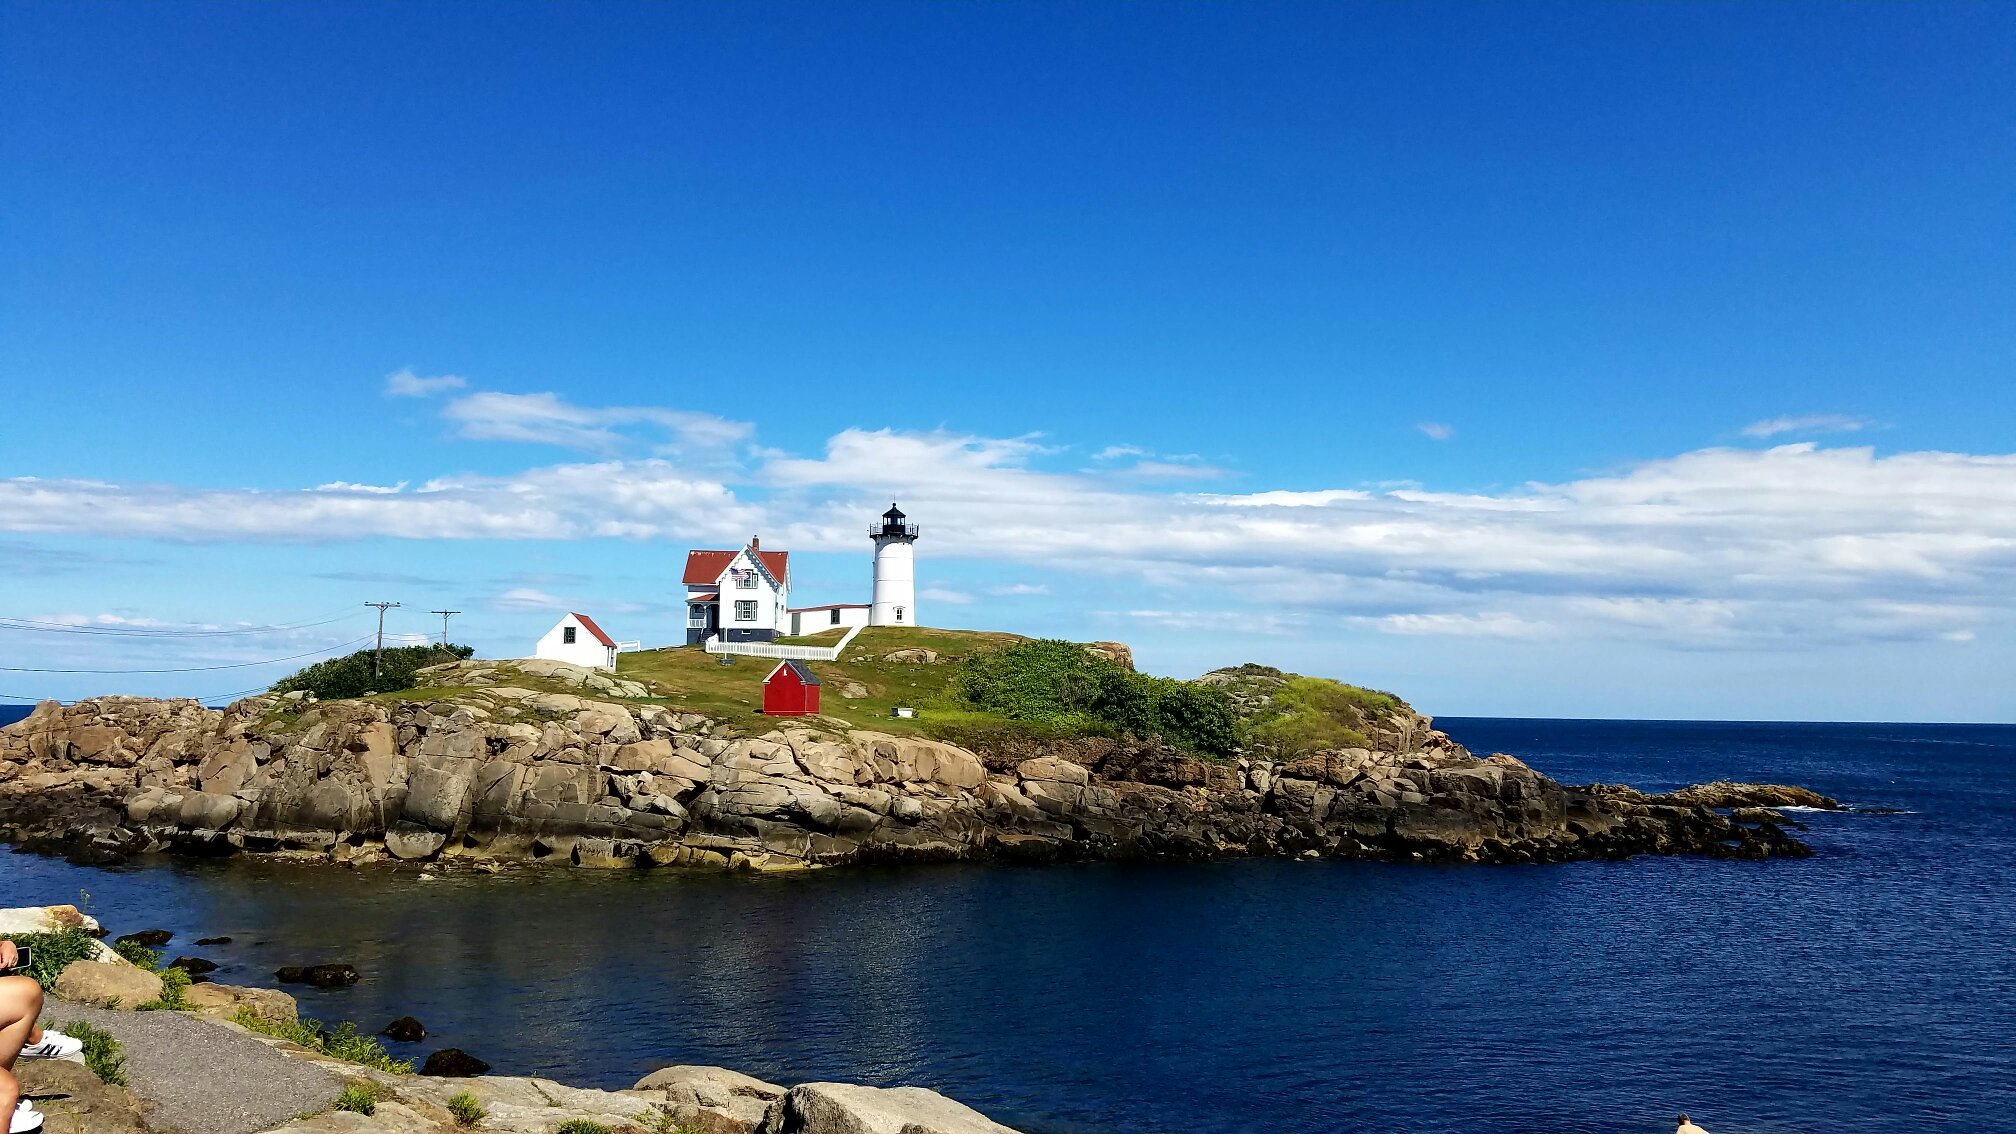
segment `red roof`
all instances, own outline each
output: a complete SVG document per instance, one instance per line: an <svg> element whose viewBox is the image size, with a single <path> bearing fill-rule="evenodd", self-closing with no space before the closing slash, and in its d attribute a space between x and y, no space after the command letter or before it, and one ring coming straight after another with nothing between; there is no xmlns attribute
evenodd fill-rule
<svg viewBox="0 0 2016 1134"><path fill-rule="evenodd" d="M716 582L739 552L731 550L694 550L689 553L682 581L687 584L711 584ZM773 577L780 581L788 579L788 552L756 551L756 555Z"/></svg>
<svg viewBox="0 0 2016 1134"><path fill-rule="evenodd" d="M595 622L592 618L580 613L570 612L570 616L578 621L598 640L605 646L614 647L618 644L608 636Z"/></svg>

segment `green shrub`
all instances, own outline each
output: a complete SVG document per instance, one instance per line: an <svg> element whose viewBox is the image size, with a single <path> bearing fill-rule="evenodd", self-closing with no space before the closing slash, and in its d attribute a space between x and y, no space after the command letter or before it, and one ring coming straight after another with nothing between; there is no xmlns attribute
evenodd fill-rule
<svg viewBox="0 0 2016 1134"><path fill-rule="evenodd" d="M383 1089L379 1084L369 1081L359 1080L348 1083L333 1104L335 1110L347 1111L367 1116L374 1115L377 1103L383 1098Z"/></svg>
<svg viewBox="0 0 2016 1134"><path fill-rule="evenodd" d="M330 1032L320 1021L304 1018L293 1024L271 1021L242 1006L232 1017L232 1021L250 1030L283 1039L314 1051L392 1074L403 1075L412 1073L412 1062L392 1058L372 1036L360 1034L354 1023L345 1021Z"/></svg>
<svg viewBox="0 0 2016 1134"><path fill-rule="evenodd" d="M1271 704L1245 723L1248 746L1287 757L1340 748L1370 746L1362 727L1368 720L1398 712L1404 703L1390 694L1343 684L1329 679L1301 676L1287 676L1270 690Z"/></svg>
<svg viewBox="0 0 2016 1134"><path fill-rule="evenodd" d="M194 1006L187 1000L186 993L193 982L191 975L184 969L172 966L156 970L162 981L163 989L160 998L140 1004L136 1010L143 1011L175 1010L180 1011L192 1010Z"/></svg>
<svg viewBox="0 0 2016 1134"><path fill-rule="evenodd" d="M563 1123L555 1130L554 1134L613 1134L611 1128L603 1124L583 1119L575 1119Z"/></svg>
<svg viewBox="0 0 2016 1134"><path fill-rule="evenodd" d="M98 952L98 942L91 934L80 928L72 928L55 932L17 935L11 938L17 946L32 949L32 963L27 971L46 991L52 989L63 968L76 961L96 959Z"/></svg>
<svg viewBox="0 0 2016 1134"><path fill-rule="evenodd" d="M460 645L385 648L377 677L373 676L373 650L367 649L346 656L318 662L274 684L269 691L276 693L307 691L319 699L353 698L372 692L385 693L411 688L416 684L415 671L432 665L468 658L473 654L473 647Z"/></svg>
<svg viewBox="0 0 2016 1134"><path fill-rule="evenodd" d="M161 963L161 953L133 941L123 940L115 940L112 947L117 954L137 967L150 971L157 971Z"/></svg>
<svg viewBox="0 0 2016 1134"><path fill-rule="evenodd" d="M104 1083L114 1086L126 1086L128 1082L125 1070L125 1058L119 1041L110 1034L87 1022L73 1021L62 1026L61 1031L83 1043L82 1056L88 1069Z"/></svg>
<svg viewBox="0 0 2016 1134"><path fill-rule="evenodd" d="M473 1126L480 1122L488 1113L472 1093L464 1091L449 1098L446 1102L446 1107L460 1126Z"/></svg>
<svg viewBox="0 0 2016 1134"><path fill-rule="evenodd" d="M472 1126L478 1124L488 1113L478 1100L471 1092L463 1091L449 1098L446 1102L447 1108L460 1126Z"/></svg>
<svg viewBox="0 0 2016 1134"><path fill-rule="evenodd" d="M1211 755L1228 754L1238 743L1237 721L1227 696L1219 689L1140 674L1086 650L1079 643L1038 639L972 655L962 665L957 684L961 696L973 707L1017 721L1037 722L1083 734L1158 737L1179 747Z"/></svg>

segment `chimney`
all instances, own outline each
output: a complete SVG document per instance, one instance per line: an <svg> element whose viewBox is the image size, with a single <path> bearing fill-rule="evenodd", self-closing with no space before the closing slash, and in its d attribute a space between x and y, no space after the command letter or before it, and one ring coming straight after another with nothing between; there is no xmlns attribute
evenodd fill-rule
<svg viewBox="0 0 2016 1134"><path fill-rule="evenodd" d="M755 536L753 534L749 545L751 550L760 550L760 538Z"/></svg>

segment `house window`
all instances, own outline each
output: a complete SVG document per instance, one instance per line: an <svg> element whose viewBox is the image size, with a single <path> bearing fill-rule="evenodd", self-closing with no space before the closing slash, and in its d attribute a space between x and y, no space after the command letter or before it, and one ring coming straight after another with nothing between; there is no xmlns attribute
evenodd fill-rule
<svg viewBox="0 0 2016 1134"><path fill-rule="evenodd" d="M572 626L563 627L563 644L571 645L576 643L577 628Z"/></svg>
<svg viewBox="0 0 2016 1134"><path fill-rule="evenodd" d="M737 600L734 605L735 620L739 622L754 622L757 617L757 602L753 600Z"/></svg>
<svg viewBox="0 0 2016 1134"><path fill-rule="evenodd" d="M837 625L841 622L841 612L837 607L830 612L830 624Z"/></svg>
<svg viewBox="0 0 2016 1134"><path fill-rule="evenodd" d="M691 604L689 611L689 627L696 628L705 628L708 624L708 609L705 604Z"/></svg>
<svg viewBox="0 0 2016 1134"><path fill-rule="evenodd" d="M730 577L737 589L756 589L758 585L757 572L752 569L731 569Z"/></svg>

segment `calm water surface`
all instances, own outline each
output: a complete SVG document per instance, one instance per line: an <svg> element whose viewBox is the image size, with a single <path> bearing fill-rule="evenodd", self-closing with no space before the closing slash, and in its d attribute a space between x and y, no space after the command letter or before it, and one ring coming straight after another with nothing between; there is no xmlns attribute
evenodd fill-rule
<svg viewBox="0 0 2016 1134"><path fill-rule="evenodd" d="M366 973L360 985L335 992L307 992L303 1009L376 1027L408 1011L434 1034L405 1054L459 1045L506 1071L626 1087L654 1065L721 1063L782 1082L839 1078L936 1087L1032 1134L1216 1134L1261 1130L1574 1133L1671 1131L1671 1114L1693 1111L1714 1132L2016 1131L2016 726L1885 726L1444 719L1442 725L1479 752L1513 751L1559 779L1630 782L1651 789L1717 777L1804 783L1859 805L1904 807L1902 816L1809 815L1818 858L1762 864L1643 860L1539 867L1400 867L1307 862L857 869L783 879L666 872L529 872L423 881L415 867L357 872L243 862L174 860L94 871L25 855L0 856L0 904L70 900L88 890L91 908L120 930L159 925L179 933L176 946L225 964L218 979L264 982L277 965L348 960ZM233 945L195 951L190 938L230 933Z"/></svg>

